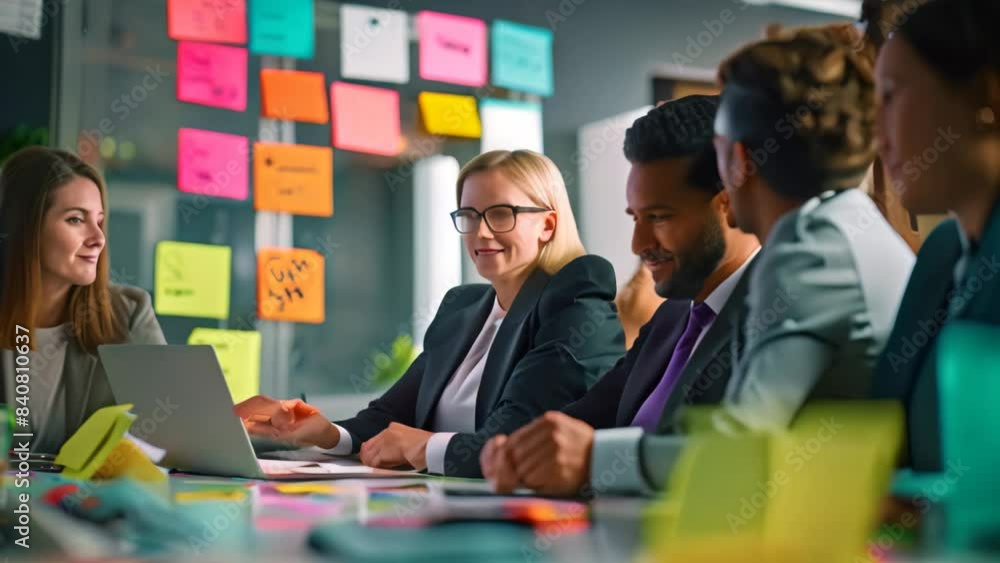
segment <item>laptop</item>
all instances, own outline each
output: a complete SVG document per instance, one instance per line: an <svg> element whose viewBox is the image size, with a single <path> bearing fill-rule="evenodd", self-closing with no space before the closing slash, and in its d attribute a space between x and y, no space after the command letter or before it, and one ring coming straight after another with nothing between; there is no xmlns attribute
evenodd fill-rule
<svg viewBox="0 0 1000 563"><path fill-rule="evenodd" d="M190 473L263 479L281 479L412 476L411 472L393 471L369 468L356 461L333 457L321 452L298 451L279 459L259 459L241 420L232 411L233 401L213 348L207 345L99 345L98 350L112 391L118 403L131 403L137 417L131 428L131 434L167 452L160 465Z"/></svg>

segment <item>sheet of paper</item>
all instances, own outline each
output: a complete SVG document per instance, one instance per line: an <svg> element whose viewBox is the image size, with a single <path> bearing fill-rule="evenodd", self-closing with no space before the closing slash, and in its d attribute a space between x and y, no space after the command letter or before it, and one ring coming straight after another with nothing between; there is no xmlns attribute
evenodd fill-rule
<svg viewBox="0 0 1000 563"><path fill-rule="evenodd" d="M161 241L155 247L155 310L157 314L220 319L227 319L229 314L231 262L231 248L227 246L210 245L170 241Z"/></svg>
<svg viewBox="0 0 1000 563"><path fill-rule="evenodd" d="M329 217L333 214L333 150L328 147L271 143L255 143L254 148L254 204L257 211L273 211L292 214Z"/></svg>
<svg viewBox="0 0 1000 563"><path fill-rule="evenodd" d="M178 132L178 188L182 192L241 200L248 198L248 162L249 154L248 141L246 137L196 129L181 128Z"/></svg>
<svg viewBox="0 0 1000 563"><path fill-rule="evenodd" d="M259 393L260 381L261 337L260 332L216 329L200 327L194 329L188 337L187 345L211 345L214 349L234 403L242 401Z"/></svg>
<svg viewBox="0 0 1000 563"><path fill-rule="evenodd" d="M181 101L236 111L245 111L247 103L247 52L245 48L183 41L177 44L177 98Z"/></svg>
<svg viewBox="0 0 1000 563"><path fill-rule="evenodd" d="M484 86L487 81L487 58L486 25L484 20L430 11L421 11L416 15L419 40L419 76L424 79L475 87Z"/></svg>
<svg viewBox="0 0 1000 563"><path fill-rule="evenodd" d="M327 123L329 116L325 94L325 81L323 73L275 69L262 69L260 73L262 116L282 120L299 121L315 123Z"/></svg>
<svg viewBox="0 0 1000 563"><path fill-rule="evenodd" d="M245 44L247 39L246 22L246 0L167 0L168 36L172 39Z"/></svg>
<svg viewBox="0 0 1000 563"><path fill-rule="evenodd" d="M314 0L255 0L250 3L249 17L250 25L250 49L254 54L313 59L315 46Z"/></svg>
<svg viewBox="0 0 1000 563"><path fill-rule="evenodd" d="M483 127L481 151L525 149L543 153L542 106L536 103L491 99L482 100L481 107Z"/></svg>
<svg viewBox="0 0 1000 563"><path fill-rule="evenodd" d="M373 8L346 4L342 4L340 10L341 62L341 75L346 78L399 83L408 83L410 75L409 60L408 15L404 11Z"/></svg>
<svg viewBox="0 0 1000 563"><path fill-rule="evenodd" d="M401 145L399 101L399 94L396 90L339 82L334 82L329 90L333 115L332 132L332 142L335 148L379 155L394 156L399 153Z"/></svg>
<svg viewBox="0 0 1000 563"><path fill-rule="evenodd" d="M324 276L325 260L318 252L307 249L265 249L258 252L258 315L260 319L319 324L325 320L325 291Z"/></svg>
<svg viewBox="0 0 1000 563"><path fill-rule="evenodd" d="M479 138L483 132L475 97L470 96L430 92L421 92L418 97L418 103L424 128L431 134L470 138Z"/></svg>
<svg viewBox="0 0 1000 563"><path fill-rule="evenodd" d="M549 97L553 92L553 63L552 54L553 34L551 30L503 20L493 20L491 34L492 84L500 87L523 91Z"/></svg>

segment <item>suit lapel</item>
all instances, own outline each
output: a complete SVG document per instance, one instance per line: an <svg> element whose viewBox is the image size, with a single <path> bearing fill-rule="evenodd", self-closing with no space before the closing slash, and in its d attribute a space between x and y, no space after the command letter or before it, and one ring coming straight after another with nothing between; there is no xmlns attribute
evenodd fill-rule
<svg viewBox="0 0 1000 563"><path fill-rule="evenodd" d="M65 425L69 429L74 429L82 425L91 409L90 405L93 396L94 374L97 363L96 357L83 351L74 337L73 337L67 344L64 368L62 376L65 387L66 409Z"/></svg>
<svg viewBox="0 0 1000 563"><path fill-rule="evenodd" d="M1000 200L995 205L978 249L972 257L964 276L962 287L969 288L970 281L974 278L979 278L980 286L985 288L991 286L989 280L999 276L996 270L998 252L1000 252ZM956 313L955 318L976 318L983 306L994 303L997 298L990 289L981 289L972 296L961 310Z"/></svg>
<svg viewBox="0 0 1000 563"><path fill-rule="evenodd" d="M446 385L468 353L492 309L496 294L491 287L479 300L453 315L446 326L442 328L441 333L454 335L454 338L441 342L434 342L432 350L425 350L428 355L428 362L425 367L421 387L418 393L415 414L416 428L428 428L436 405Z"/></svg>
<svg viewBox="0 0 1000 563"><path fill-rule="evenodd" d="M667 308L662 314L653 316L655 324L651 329L636 359L621 397L616 420L618 426L629 426L642 404L661 379L672 356L674 349L686 326L690 311L690 299L669 299L663 306Z"/></svg>
<svg viewBox="0 0 1000 563"><path fill-rule="evenodd" d="M528 336L524 334L525 325L528 321L530 313L534 310L550 276L537 267L518 292L500 326L488 353L477 397L476 408L476 427L479 428L485 423L486 417L492 409L516 363L522 355L522 341Z"/></svg>

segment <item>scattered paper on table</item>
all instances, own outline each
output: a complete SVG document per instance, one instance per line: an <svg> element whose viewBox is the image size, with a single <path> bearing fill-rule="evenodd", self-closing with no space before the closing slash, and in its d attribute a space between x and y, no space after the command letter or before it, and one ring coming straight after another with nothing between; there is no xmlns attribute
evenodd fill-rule
<svg viewBox="0 0 1000 563"><path fill-rule="evenodd" d="M255 209L293 214L327 217L333 215L333 150L328 147L271 143L256 143L254 147L254 197Z"/></svg>
<svg viewBox="0 0 1000 563"><path fill-rule="evenodd" d="M231 248L227 246L210 245L161 240L155 247L155 310L157 314L220 319L227 319L229 315L231 260Z"/></svg>
<svg viewBox="0 0 1000 563"><path fill-rule="evenodd" d="M340 12L341 60L341 75L346 78L399 83L409 82L409 60L408 15L405 11L373 8L342 3Z"/></svg>
<svg viewBox="0 0 1000 563"><path fill-rule="evenodd" d="M245 111L247 103L247 52L245 48L184 41L177 44L177 98L181 101L236 111Z"/></svg>
<svg viewBox="0 0 1000 563"><path fill-rule="evenodd" d="M468 86L477 87L485 85L487 81L487 58L486 25L484 20L430 11L421 11L416 15L419 40L419 72L420 78Z"/></svg>

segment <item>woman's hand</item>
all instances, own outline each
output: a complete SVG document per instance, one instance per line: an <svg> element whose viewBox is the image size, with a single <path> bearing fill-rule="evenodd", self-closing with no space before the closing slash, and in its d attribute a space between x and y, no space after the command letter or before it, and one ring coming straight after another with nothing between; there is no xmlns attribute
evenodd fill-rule
<svg viewBox="0 0 1000 563"><path fill-rule="evenodd" d="M234 411L242 420L247 431L252 435L262 436L290 443L298 447L315 446L326 449L334 448L339 441L339 432L316 408L297 399L289 400L278 400L258 394L234 406Z"/></svg>
<svg viewBox="0 0 1000 563"><path fill-rule="evenodd" d="M360 452L361 461L369 466L379 468L391 468L407 464L418 470L426 469L426 446L433 433L397 423L392 423L385 430L362 444Z"/></svg>

